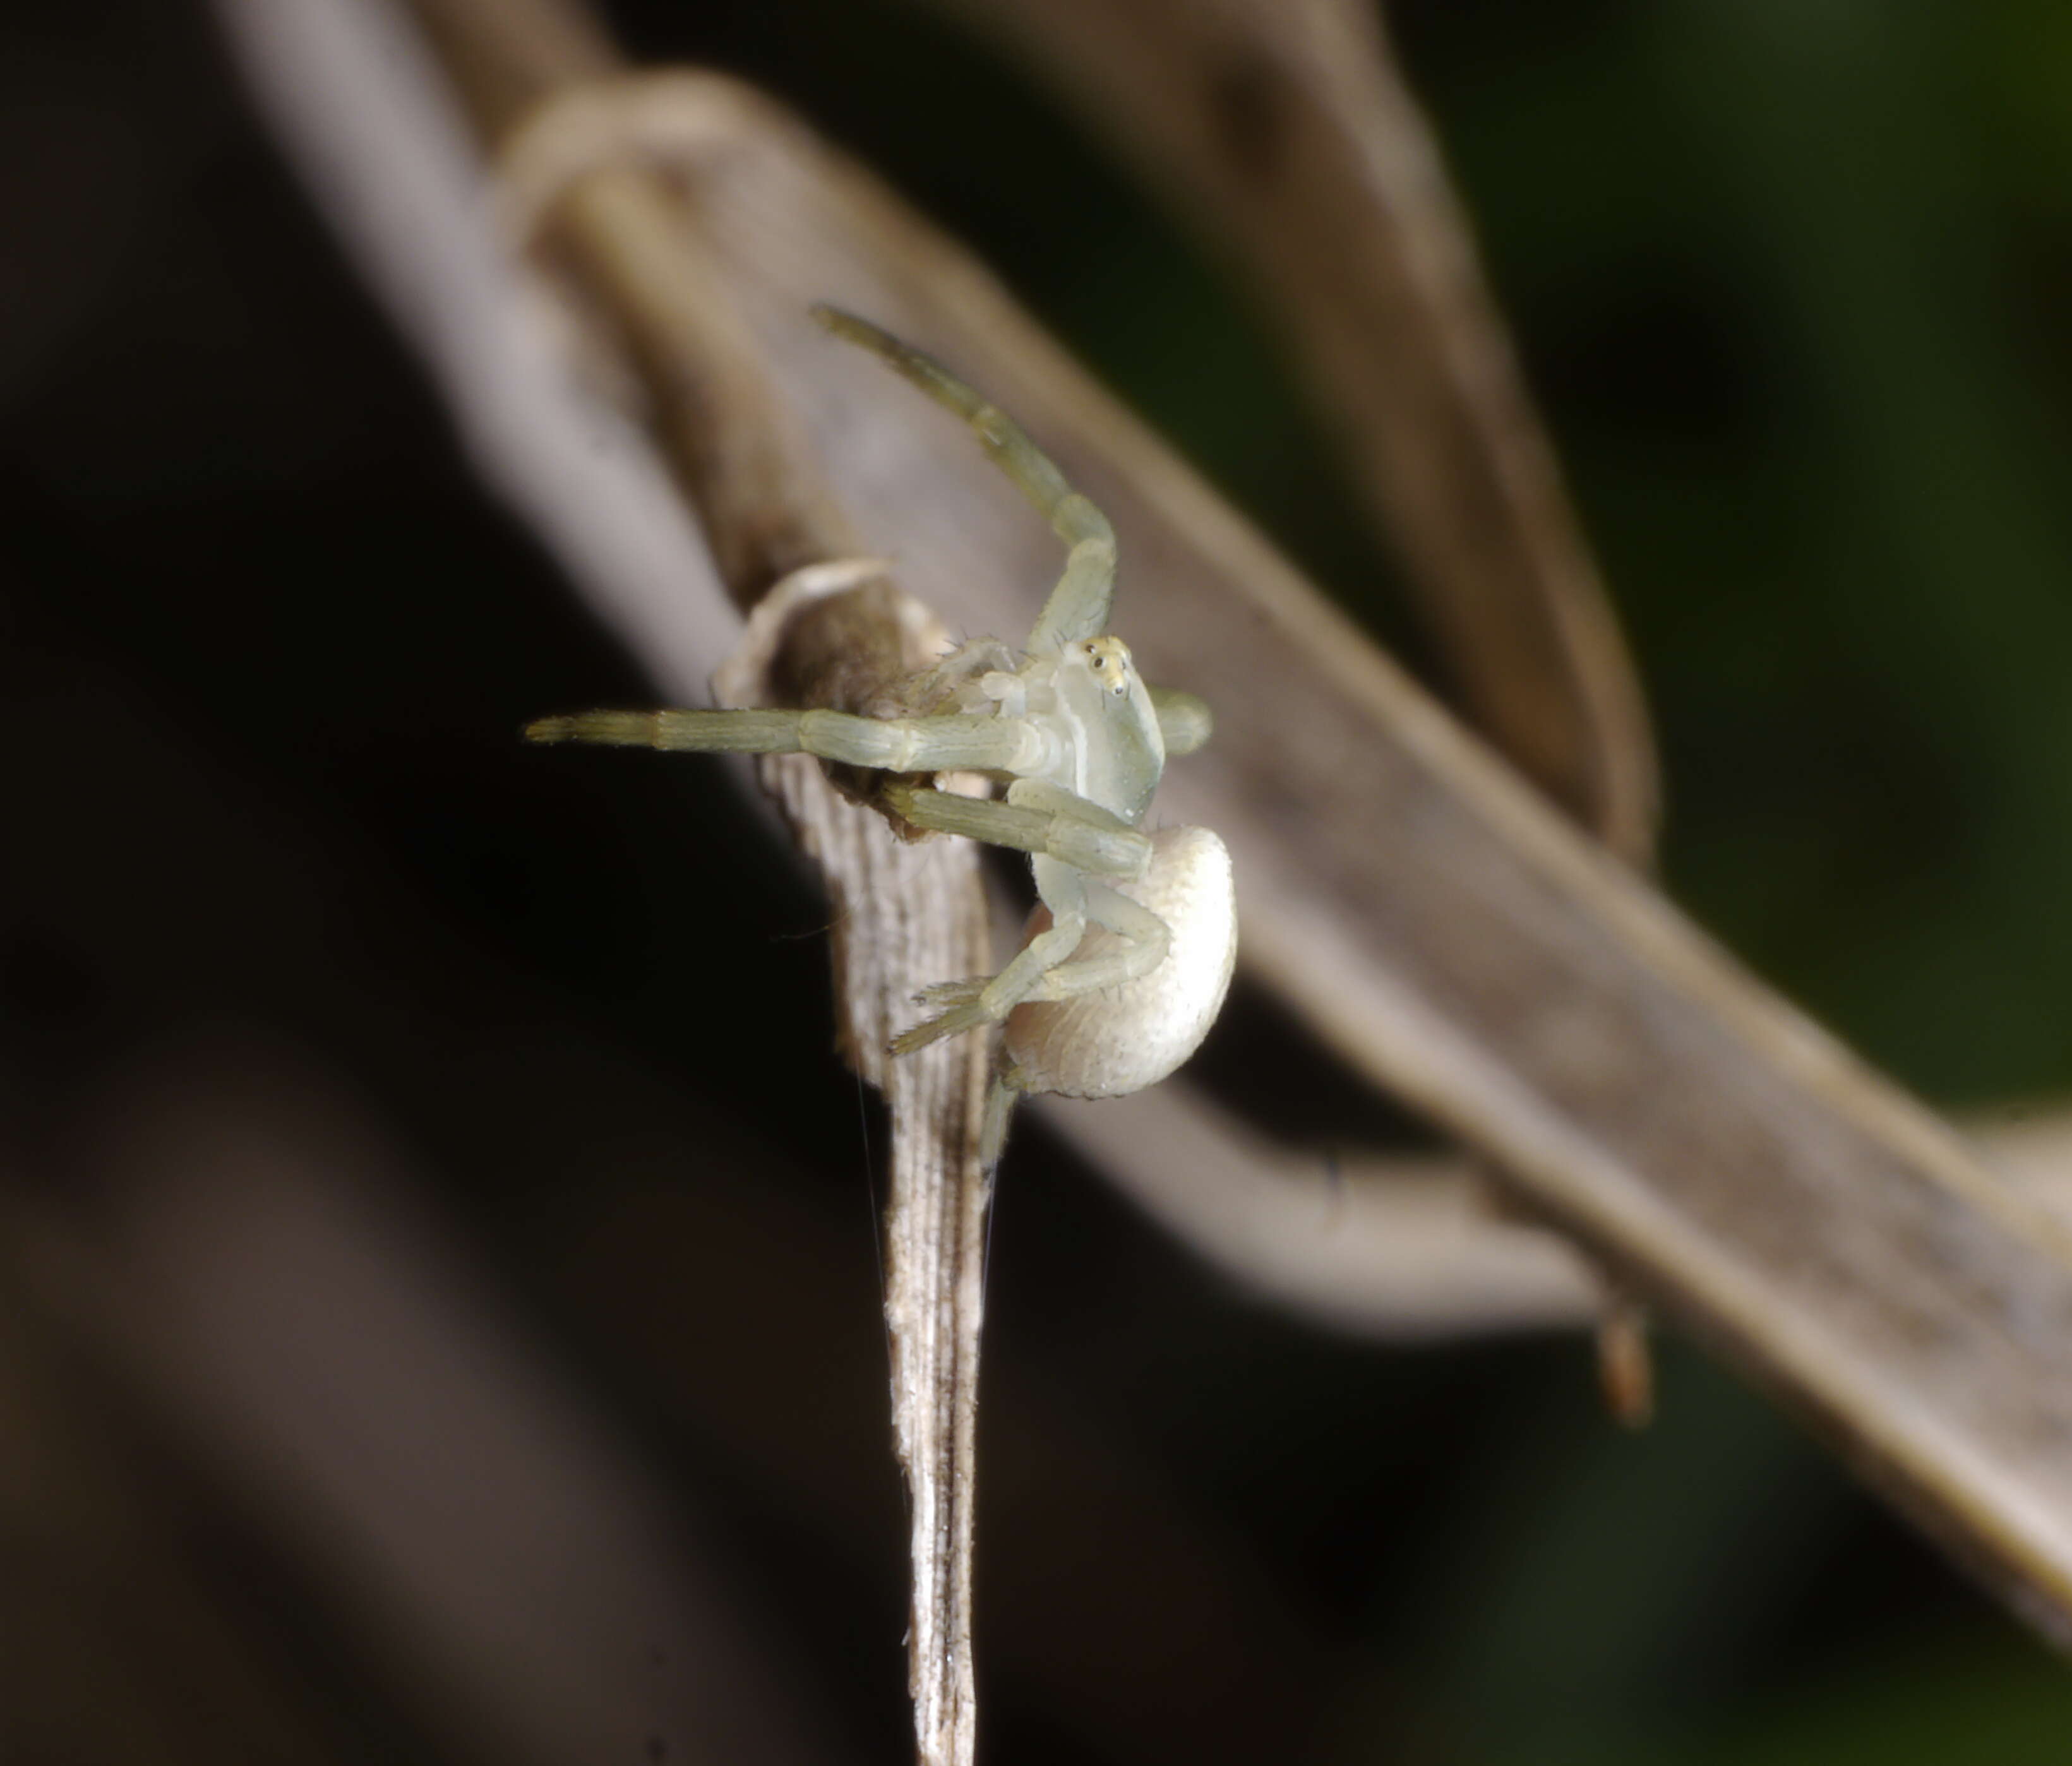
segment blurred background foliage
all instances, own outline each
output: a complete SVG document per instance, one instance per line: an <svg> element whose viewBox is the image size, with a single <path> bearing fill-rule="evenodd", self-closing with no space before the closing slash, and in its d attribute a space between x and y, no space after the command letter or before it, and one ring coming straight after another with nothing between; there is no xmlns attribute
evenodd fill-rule
<svg viewBox="0 0 2072 1766"><path fill-rule="evenodd" d="M830 1058L818 907L722 788L677 769L542 764L508 739L524 716L641 691L524 539L475 492L427 392L253 129L198 8L109 1L12 14L0 31L6 274L0 282L0 638L49 789L6 863L23 885L0 954L6 1089L27 1147L62 1144L70 1111L126 1051L228 1015L323 1050L442 1173L442 1202L608 1412L730 1540L730 1571L815 1667L837 1730L874 1759L902 1750L899 1499L866 1420L842 1528L772 1474L717 1388L787 1382L817 1354L865 1419L877 1381L865 1115ZM1641 661L1666 753L1667 886L1733 948L1911 1086L1951 1107L2072 1091L2072 13L2054 0L1396 0L1388 22L1434 118ZM1190 1664L1163 1657L1158 1560L1091 1536L1090 1476L1141 1480L1271 1614L1279 1655L1219 1758L1620 1766L2047 1761L2066 1757L2072 1678L1762 1402L1672 1340L1654 1428L1629 1437L1601 1419L1577 1343L1387 1351L1317 1338L1235 1299L1032 1134L1010 1168L993 1263L980 1571L985 1739L995 1761L1123 1757L1044 1704L1006 1599L1031 1601L1062 1655L1088 1607L1133 1616L1126 1649L1073 1669L1120 1700L1182 1696ZM731 66L787 97L976 248L1026 302L1331 589L1426 667L1375 546L1245 298L1046 92L948 18L886 0L619 0L607 10L635 56ZM759 1263L655 1142L607 1148L557 1090L578 1064L593 1097L718 1100L701 1140L826 1240L840 1345L743 1341L763 1292L799 1278L782 1244ZM183 791L269 854L280 891L191 857ZM259 1603L311 1675L335 1639L278 1589ZM297 937L335 948L323 987L268 956ZM367 1719L388 1758L442 1757L405 1722Z"/></svg>

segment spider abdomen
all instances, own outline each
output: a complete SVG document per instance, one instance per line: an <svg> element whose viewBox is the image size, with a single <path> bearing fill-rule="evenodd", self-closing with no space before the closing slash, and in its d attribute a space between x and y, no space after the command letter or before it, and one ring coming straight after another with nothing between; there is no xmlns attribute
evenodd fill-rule
<svg viewBox="0 0 2072 1766"><path fill-rule="evenodd" d="M1096 1099L1132 1093L1166 1077L1194 1052L1217 1016L1232 977L1236 947L1235 903L1231 858L1221 839L1206 828L1183 827L1161 830L1153 836L1153 856L1142 877L1115 886L1165 921L1172 934L1166 959L1148 974L1112 988L1060 1001L1026 1001L1006 1019L1004 1045L1018 1090ZM1122 942L1115 933L1094 926L1073 954L1079 960L1114 949ZM1029 925L1031 936L1050 924L1048 911L1039 906Z"/></svg>

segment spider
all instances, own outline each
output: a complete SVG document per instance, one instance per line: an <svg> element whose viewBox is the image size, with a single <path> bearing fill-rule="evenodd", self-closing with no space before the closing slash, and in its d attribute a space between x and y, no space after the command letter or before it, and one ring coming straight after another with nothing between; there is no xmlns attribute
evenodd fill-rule
<svg viewBox="0 0 2072 1766"><path fill-rule="evenodd" d="M833 335L868 350L970 426L984 451L1048 520L1067 549L1065 569L1019 652L995 638L968 643L915 684L912 703L955 708L886 720L824 709L594 711L539 719L524 730L528 740L763 754L800 752L894 775L882 795L915 826L1029 852L1038 901L1018 952L997 975L942 982L916 996L933 1014L893 1040L892 1052L906 1055L941 1038L1004 1023L981 1136L980 1159L989 1170L998 1162L1013 1103L1025 1092L1096 1098L1125 1095L1165 1078L1198 1048L1220 1009L1234 970L1237 926L1231 859L1221 839L1206 828L1142 827L1168 757L1198 750L1211 731L1208 708L1192 694L1147 688L1122 640L1107 633L1117 558L1112 524L1013 421L931 357L854 315L816 306L812 316ZM974 770L1006 782L1003 801L956 795L904 776Z"/></svg>

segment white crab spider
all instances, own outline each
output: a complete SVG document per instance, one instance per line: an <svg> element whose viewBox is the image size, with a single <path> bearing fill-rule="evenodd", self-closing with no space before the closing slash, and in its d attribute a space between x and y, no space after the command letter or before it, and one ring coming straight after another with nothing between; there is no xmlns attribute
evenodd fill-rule
<svg viewBox="0 0 2072 1766"><path fill-rule="evenodd" d="M1234 969L1236 927L1231 860L1219 836L1198 827L1142 830L1168 754L1191 753L1210 735L1208 708L1190 694L1148 689L1121 640L1104 634L1115 587L1116 545L1112 526L1013 421L931 358L853 315L816 306L813 315L835 335L869 350L970 425L986 453L1050 522L1067 548L1067 564L1020 653L995 639L968 643L915 686L915 702L956 709L886 721L825 709L599 711L542 719L526 727L528 738L693 750L804 754L900 775L973 770L1007 782L1004 801L979 800L896 779L882 795L915 826L1029 852L1039 901L1019 952L997 975L942 983L918 997L935 1013L893 1041L896 1055L993 1022L1005 1025L980 1148L987 1167L997 1163L1014 1098L1027 1091L1096 1098L1124 1095L1161 1080L1195 1051L1219 1011Z"/></svg>

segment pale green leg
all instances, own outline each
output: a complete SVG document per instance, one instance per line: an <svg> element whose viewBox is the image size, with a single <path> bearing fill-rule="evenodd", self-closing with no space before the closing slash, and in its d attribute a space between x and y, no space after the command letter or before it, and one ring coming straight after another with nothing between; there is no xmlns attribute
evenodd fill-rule
<svg viewBox="0 0 2072 1766"><path fill-rule="evenodd" d="M1117 948L1090 958L1068 961L1069 949L1059 955L1013 1002L1063 1000L1128 984L1155 971L1164 962L1170 947L1171 931L1166 922L1143 906L1097 881L1088 879L1084 886L1084 919L1117 934L1124 942ZM924 990L919 998L927 1004L963 1006L982 998L990 984L980 978L939 984Z"/></svg>
<svg viewBox="0 0 2072 1766"><path fill-rule="evenodd" d="M1031 652L1054 654L1067 643L1096 636L1106 629L1112 601L1116 552L1113 529L1105 516L1087 498L1073 491L1059 469L1016 421L937 361L860 318L823 306L812 308L813 316L832 333L871 351L940 405L960 417L974 432L986 454L1050 523L1067 548L1067 567L1032 631L1028 647Z"/></svg>
<svg viewBox="0 0 2072 1766"><path fill-rule="evenodd" d="M667 710L648 712L595 711L541 719L524 728L526 739L540 743L578 742L683 751L723 751L764 754L803 752L837 762L895 772L929 772L956 769L1013 771L1040 761L1042 739L1025 725L989 713L883 721L824 709L804 710Z"/></svg>
<svg viewBox="0 0 2072 1766"><path fill-rule="evenodd" d="M1170 946L1170 929L1162 918L1118 891L1097 881L1089 881L1085 889L1087 917L1125 940L1120 947L1092 958L1061 963L1049 968L1023 997L1054 1002L1124 984L1153 971L1166 959Z"/></svg>
<svg viewBox="0 0 2072 1766"><path fill-rule="evenodd" d="M1115 825L1112 829L1077 820L1075 816L919 791L906 791L901 812L931 817L927 824L1036 852L1033 866L1039 896L1053 916L1053 926L1035 937L997 976L962 979L930 986L916 996L920 1003L943 1010L893 1043L895 1053L1003 1018L1024 1000L1059 1000L1127 983L1157 969L1170 948L1170 929L1157 915L1092 875L1084 852L1066 856L1079 840L1138 842L1148 860L1149 841L1112 815L1057 787L1020 780L1010 794L1083 807ZM1115 932L1124 941L1120 947L1092 958L1070 961L1090 921ZM1022 819L1042 817L1040 832Z"/></svg>
<svg viewBox="0 0 2072 1766"><path fill-rule="evenodd" d="M1104 831L1145 838L1133 823L1101 805L1056 784L1039 778L1023 778L1012 781L1005 796L1009 804L1055 815L1068 817Z"/></svg>
<svg viewBox="0 0 2072 1766"><path fill-rule="evenodd" d="M644 747L668 750L786 753L799 751L799 712L782 710L720 712L677 710L628 711L597 710L540 718L524 726L524 738L540 744L578 743Z"/></svg>
<svg viewBox="0 0 2072 1766"><path fill-rule="evenodd" d="M1046 974L1067 960L1084 935L1087 922L1083 905L1087 887L1075 869L1040 858L1035 863L1040 894L1053 915L1053 925L1031 939L1003 969L993 976L941 984L925 989L918 997L923 1004L946 1004L948 1008L894 1039L890 1047L895 1055L906 1054L942 1038L1001 1021L1040 984Z"/></svg>
<svg viewBox="0 0 2072 1766"><path fill-rule="evenodd" d="M1065 570L1047 599L1030 635L1026 646L1031 654L1054 654L1070 643L1099 636L1106 629L1112 606L1116 561L1116 543L1107 519L1085 497L1075 494L1065 508L1074 511L1088 530L1087 536L1071 544ZM1062 510L1052 525L1063 532L1066 525Z"/></svg>
<svg viewBox="0 0 2072 1766"><path fill-rule="evenodd" d="M1009 802L976 799L897 782L885 787L884 799L903 817L918 827L1059 860L1074 869L1094 874L1130 878L1141 875L1153 852L1149 838L1098 807L1063 791L1055 793L1064 802L1054 807L1023 801L1024 780L1010 787Z"/></svg>

